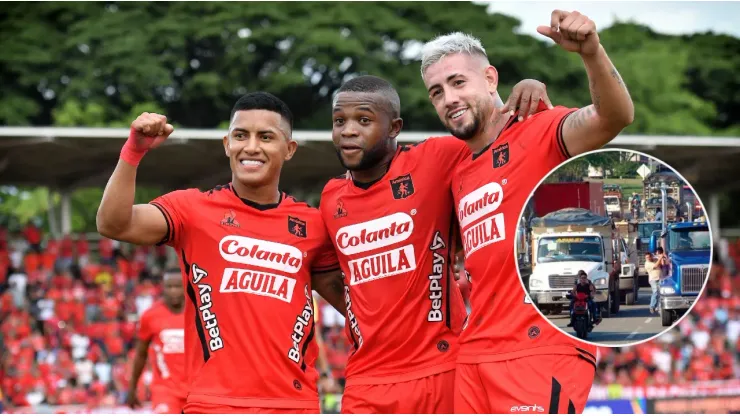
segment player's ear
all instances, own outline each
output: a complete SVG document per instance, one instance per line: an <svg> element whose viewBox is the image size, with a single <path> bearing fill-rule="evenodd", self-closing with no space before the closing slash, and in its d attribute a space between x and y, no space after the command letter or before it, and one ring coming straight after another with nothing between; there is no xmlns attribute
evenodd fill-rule
<svg viewBox="0 0 740 416"><path fill-rule="evenodd" d="M286 161L291 160L297 150L298 144L296 141L291 138L288 138L287 146L288 150L284 159Z"/></svg>
<svg viewBox="0 0 740 416"><path fill-rule="evenodd" d="M488 92L492 94L497 91L498 81L498 74L496 69L493 65L488 65L485 70L484 74L488 88Z"/></svg>
<svg viewBox="0 0 740 416"><path fill-rule="evenodd" d="M223 137L223 141L224 149L226 157L230 157L229 140L228 134Z"/></svg>
<svg viewBox="0 0 740 416"><path fill-rule="evenodd" d="M403 121L402 118L396 118L391 121L391 123L390 130L388 135L391 139L395 139L400 133L402 129L403 125Z"/></svg>

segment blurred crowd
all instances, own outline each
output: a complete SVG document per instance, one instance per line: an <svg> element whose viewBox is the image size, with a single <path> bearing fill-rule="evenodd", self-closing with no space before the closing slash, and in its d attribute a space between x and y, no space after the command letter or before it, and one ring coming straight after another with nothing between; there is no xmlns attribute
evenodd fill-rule
<svg viewBox="0 0 740 416"><path fill-rule="evenodd" d="M139 247L125 245L97 236L89 241L86 235L67 236L59 240L48 238L35 226L29 224L21 233L11 234L0 227L0 385L0 397L5 406L21 407L43 404L56 405L79 404L92 407L121 405L124 400L131 371L136 324L140 316L160 295L161 272L175 260L167 247ZM648 385L671 384L697 380L735 379L740 375L740 279L736 278L734 266L728 268L714 264L704 299L677 328L650 342L627 348L600 348L597 384ZM334 392L341 393L348 347L343 331L344 317L318 297L317 302L317 324L326 349L326 356L335 383ZM142 402L149 400L150 369L146 369L138 391ZM730 256L740 262L740 239L730 246ZM458 280L465 297L470 293L464 277ZM323 398L335 404L340 397L330 394Z"/></svg>
<svg viewBox="0 0 740 416"><path fill-rule="evenodd" d="M84 235L66 237L60 240L46 239L38 228L30 224L18 235L9 235L5 229L0 229L0 385L4 405L17 407L45 404L55 405L84 404L92 407L122 404L130 377L136 324L140 315L160 296L159 278L166 259L165 247L135 247L125 250L115 241L104 239L95 240L94 248ZM148 370L142 378L141 399L148 399L151 374Z"/></svg>
<svg viewBox="0 0 740 416"><path fill-rule="evenodd" d="M612 348L599 348L599 361L596 383L604 385L615 384L637 386L657 386L674 385L692 381L733 380L740 378L740 283L735 266L740 260L740 239L729 245L729 261L724 266L715 258L706 289L701 299L691 311L690 315L684 319L672 330L652 340L632 347Z"/></svg>

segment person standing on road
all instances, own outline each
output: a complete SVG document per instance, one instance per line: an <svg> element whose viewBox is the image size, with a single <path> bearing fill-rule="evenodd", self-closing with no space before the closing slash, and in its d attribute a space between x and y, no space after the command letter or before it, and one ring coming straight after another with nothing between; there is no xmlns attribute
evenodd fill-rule
<svg viewBox="0 0 740 416"><path fill-rule="evenodd" d="M645 269L648 273L649 281L652 290L652 294L650 304L650 312L651 314L655 313L658 308L659 302L659 295L660 283L662 279L662 258L654 256L649 252L645 254ZM656 252L656 254L661 251L660 247Z"/></svg>

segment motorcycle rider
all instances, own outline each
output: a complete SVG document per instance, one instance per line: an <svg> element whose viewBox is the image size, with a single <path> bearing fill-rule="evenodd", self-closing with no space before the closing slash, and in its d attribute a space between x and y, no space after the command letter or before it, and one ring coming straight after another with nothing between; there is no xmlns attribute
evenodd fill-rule
<svg viewBox="0 0 740 416"><path fill-rule="evenodd" d="M572 328L573 324L572 317L573 317L575 297L577 293L583 293L588 295L587 301L590 314L592 320L591 325L592 329L594 325L598 325L601 321L600 314L593 299L595 292L595 287L588 277L587 273L583 270L579 270L577 274L578 278L572 290L572 294L569 308L571 321L567 326Z"/></svg>

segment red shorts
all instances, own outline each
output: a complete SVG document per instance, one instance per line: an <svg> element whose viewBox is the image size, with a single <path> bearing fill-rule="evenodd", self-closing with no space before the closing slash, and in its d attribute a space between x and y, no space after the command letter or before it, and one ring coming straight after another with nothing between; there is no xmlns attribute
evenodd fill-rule
<svg viewBox="0 0 740 416"><path fill-rule="evenodd" d="M455 413L499 413L531 413L570 414L583 412L595 375L595 360L593 356L581 355L536 355L504 361L475 364L458 364L456 371L454 409Z"/></svg>
<svg viewBox="0 0 740 416"><path fill-rule="evenodd" d="M277 408L243 407L237 407L225 405L220 405L200 403L189 403L187 406L187 412L183 413L202 414L319 414L320 412L319 408L309 409Z"/></svg>
<svg viewBox="0 0 740 416"><path fill-rule="evenodd" d="M352 385L346 387L342 398L341 413L382 414L417 414L452 413L453 408L455 370L442 373L410 381L398 383L375 385Z"/></svg>
<svg viewBox="0 0 740 416"><path fill-rule="evenodd" d="M156 389L152 391L152 412L159 414L180 414L182 411L186 403L186 397L179 397L167 391L157 391Z"/></svg>

